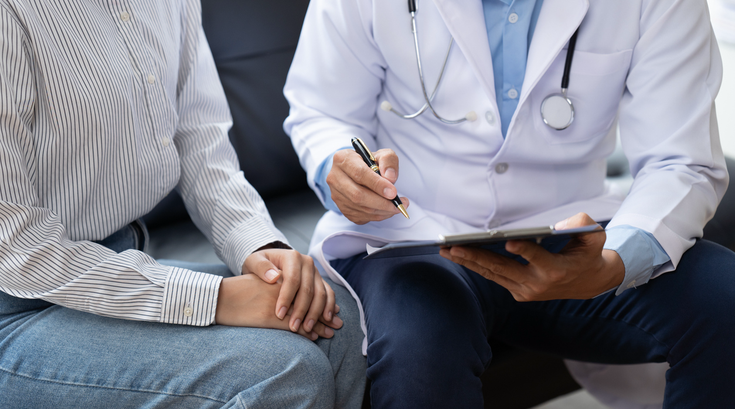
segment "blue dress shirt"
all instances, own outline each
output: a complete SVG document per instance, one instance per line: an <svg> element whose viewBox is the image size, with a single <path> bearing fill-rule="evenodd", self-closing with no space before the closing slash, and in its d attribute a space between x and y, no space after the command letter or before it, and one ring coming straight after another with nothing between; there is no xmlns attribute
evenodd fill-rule
<svg viewBox="0 0 735 409"><path fill-rule="evenodd" d="M482 0L492 60L496 98L499 110L502 135L505 137L512 117L517 108L525 75L528 52L542 5L544 0ZM625 268L625 278L616 291L617 295L628 289L647 283L655 270L670 260L668 256L653 235L635 227L625 225L606 229L607 238L604 248L616 251L623 261ZM320 166L315 177L315 184L322 194L326 208L341 214L338 208L331 198L331 192L326 180L332 166L332 154Z"/></svg>

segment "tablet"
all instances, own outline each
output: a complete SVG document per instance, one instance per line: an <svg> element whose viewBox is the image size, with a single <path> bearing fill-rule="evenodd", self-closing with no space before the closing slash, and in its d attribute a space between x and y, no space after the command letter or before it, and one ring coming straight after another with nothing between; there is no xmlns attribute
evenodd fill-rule
<svg viewBox="0 0 735 409"><path fill-rule="evenodd" d="M561 250L560 243L566 244L571 237L604 230L597 224L572 229L557 230L552 226L504 230L492 230L484 232L469 233L465 234L440 235L438 240L410 241L390 243L380 247L373 247L367 244L367 259L428 254L437 254L442 247L463 246L471 246L486 247L490 249L499 249L504 248L504 243L508 240L534 240L541 245L548 239L556 244L554 248Z"/></svg>

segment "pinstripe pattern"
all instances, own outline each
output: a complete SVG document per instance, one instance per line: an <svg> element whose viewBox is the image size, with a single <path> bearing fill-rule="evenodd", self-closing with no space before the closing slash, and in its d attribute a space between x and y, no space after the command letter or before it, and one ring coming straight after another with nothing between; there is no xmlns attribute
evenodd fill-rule
<svg viewBox="0 0 735 409"><path fill-rule="evenodd" d="M127 0L0 0L0 251L0 290L17 297L42 299L76 309L118 318L196 325L212 324L220 278L182 269L163 266L142 252L130 250L118 254L89 241L102 239L151 210L173 187L179 190L191 216L232 271L239 271L247 255L267 243L286 240L275 228L259 195L245 180L227 136L231 121L223 92L201 26L199 0L163 1Z"/></svg>

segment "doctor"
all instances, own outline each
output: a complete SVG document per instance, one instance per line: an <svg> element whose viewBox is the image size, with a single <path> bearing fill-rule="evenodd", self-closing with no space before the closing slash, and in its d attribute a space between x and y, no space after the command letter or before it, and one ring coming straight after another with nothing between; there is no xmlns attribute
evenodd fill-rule
<svg viewBox="0 0 735 409"><path fill-rule="evenodd" d="M318 224L310 251L326 274L347 286L362 301L373 407L482 407L480 376L492 359L489 338L582 361L613 364L669 362L664 406L680 408L733 407L735 370L735 253L701 239L703 225L711 218L728 184L718 133L714 102L723 71L704 0L633 0L609 2L592 0L423 0L416 4L390 0L312 0L285 90L292 111L285 124L311 185L329 211ZM363 260L367 245L378 246L393 241L435 238L439 234L556 224L559 229L596 223L606 226L605 231L577 238L557 255L531 242L508 242L503 253L456 247L436 255ZM605 183L606 158L614 150L617 128L635 181L625 198ZM374 153L383 177L372 172L349 146L352 137L361 137ZM406 220L389 200L399 194L411 218ZM552 110L542 105L553 94L563 94Z"/></svg>

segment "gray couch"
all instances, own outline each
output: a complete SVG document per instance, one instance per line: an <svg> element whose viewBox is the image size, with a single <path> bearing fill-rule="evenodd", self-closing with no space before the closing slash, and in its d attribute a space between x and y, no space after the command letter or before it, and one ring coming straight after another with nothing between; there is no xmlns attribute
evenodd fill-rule
<svg viewBox="0 0 735 409"><path fill-rule="evenodd" d="M212 50L234 119L234 126L230 132L230 138L238 154L244 174L265 199L275 223L297 250L306 253L313 228L325 210L307 186L305 175L282 128L282 123L288 113L288 105L282 94L283 84L295 49L308 0L202 0L204 28ZM518 349L493 342L494 359L492 364L483 376L483 388L487 408L527 408L579 388L567 372L560 358ZM219 262L208 242L190 221L179 197L174 193L168 197L145 218L150 230L151 241L149 251L155 258L169 258L203 262ZM735 199L730 195L726 199L716 217L707 227L705 237L735 248ZM628 183L627 165L619 151L611 160L608 174L619 183ZM370 407L367 399L364 407Z"/></svg>

